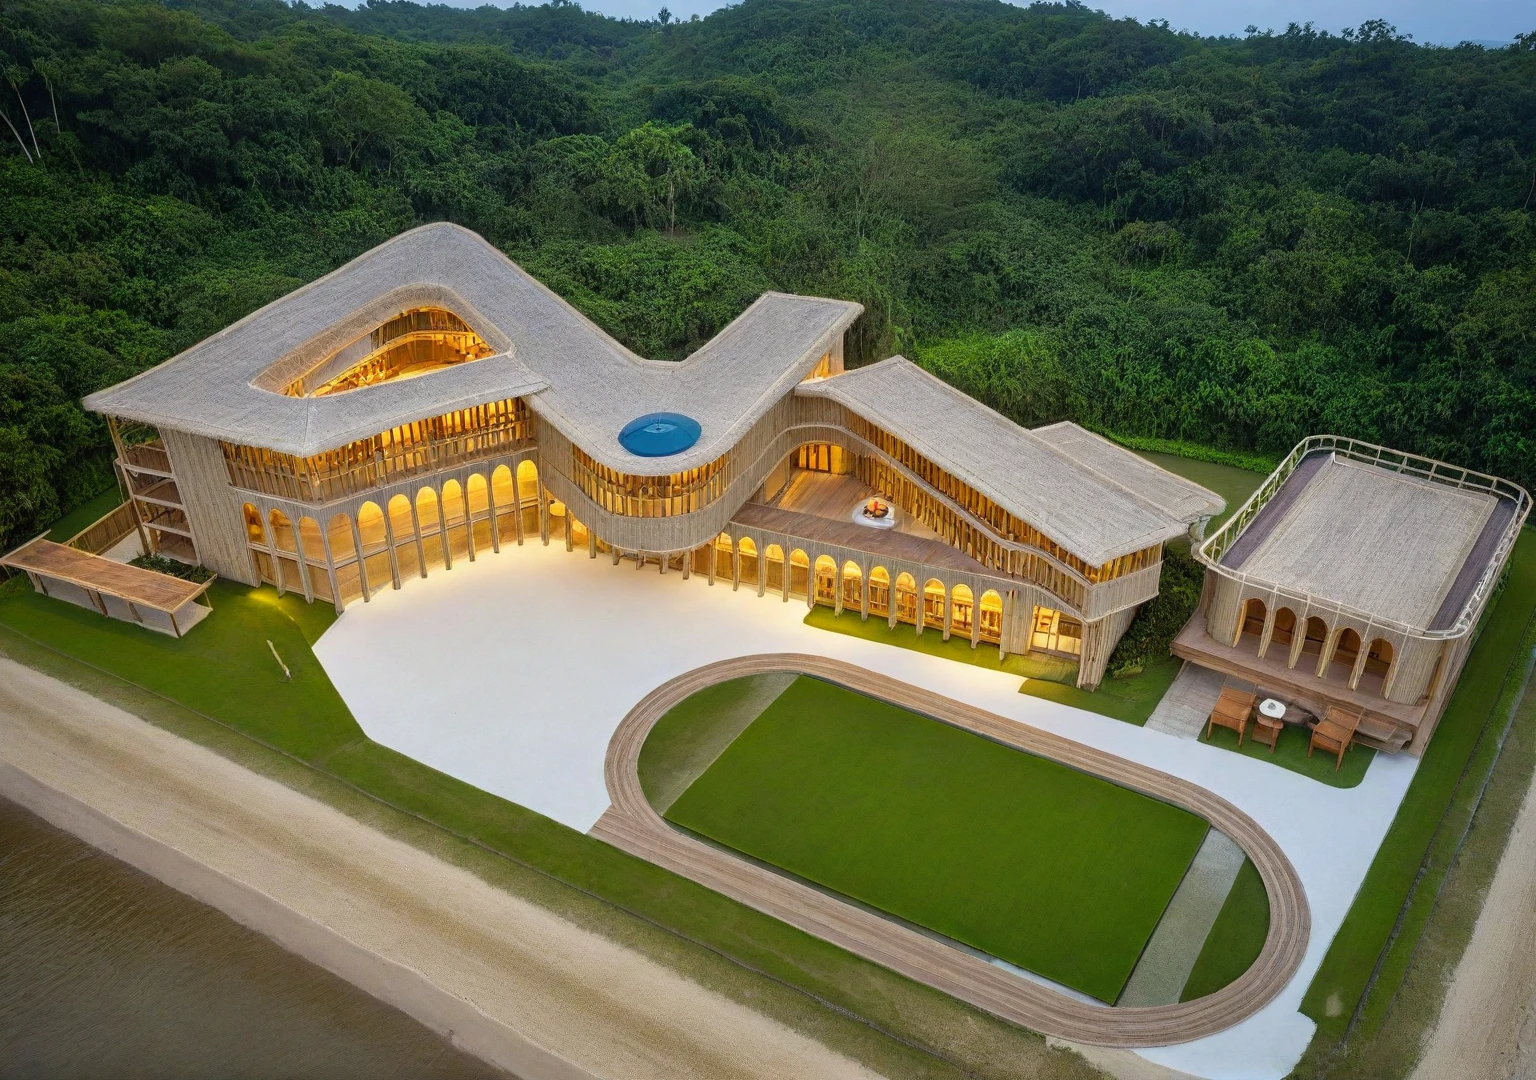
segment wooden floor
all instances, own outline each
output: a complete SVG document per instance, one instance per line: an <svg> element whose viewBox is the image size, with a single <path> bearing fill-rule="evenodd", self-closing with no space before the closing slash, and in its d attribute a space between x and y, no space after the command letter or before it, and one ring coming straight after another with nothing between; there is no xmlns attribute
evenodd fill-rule
<svg viewBox="0 0 1536 1080"><path fill-rule="evenodd" d="M1258 1011L1281 991L1301 964L1310 932L1310 912L1300 877L1272 837L1235 806L1198 785L843 662L801 654L767 654L726 660L693 670L653 690L625 717L608 746L604 774L612 803L591 834L865 958L1036 1032L1093 1045L1129 1047L1180 1043L1222 1031ZM1241 978L1211 996L1179 1004L1121 1009L1079 1000L1014 975L899 924L687 836L669 827L645 799L636 770L641 747L654 724L674 705L704 687L740 676L787 670L817 676L1189 809L1233 839L1255 863L1270 897L1270 930L1259 958Z"/></svg>
<svg viewBox="0 0 1536 1080"><path fill-rule="evenodd" d="M853 475L827 473L809 470L795 470L784 490L769 505L785 510L845 522L850 521L853 509L877 493ZM897 509L898 523L892 531L928 539L940 539L936 532Z"/></svg>

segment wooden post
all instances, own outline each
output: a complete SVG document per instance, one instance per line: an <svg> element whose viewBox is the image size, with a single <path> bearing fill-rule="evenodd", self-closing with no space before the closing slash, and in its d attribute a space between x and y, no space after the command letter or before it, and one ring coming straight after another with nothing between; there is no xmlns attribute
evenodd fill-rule
<svg viewBox="0 0 1536 1080"><path fill-rule="evenodd" d="M682 557L682 574L683 580L690 580L691 565L693 558L693 550L685 551Z"/></svg>
<svg viewBox="0 0 1536 1080"><path fill-rule="evenodd" d="M953 590L951 585L945 589L945 606L941 640L948 642L951 636L953 617Z"/></svg>
<svg viewBox="0 0 1536 1080"><path fill-rule="evenodd" d="M869 572L871 568L867 562L861 566L861 596L860 611L861 621L867 621L869 614L869 597L871 586Z"/></svg>
<svg viewBox="0 0 1536 1080"><path fill-rule="evenodd" d="M392 521L392 512L389 504L389 500L385 500L382 510L384 524L388 558L391 574L392 588L398 591L401 587L401 578Z"/></svg>
<svg viewBox="0 0 1536 1080"><path fill-rule="evenodd" d="M573 552L573 517L567 505L564 520L564 542L567 553Z"/></svg>
<svg viewBox="0 0 1536 1080"><path fill-rule="evenodd" d="M594 530L589 527L587 531L588 537L588 547L589 559L596 559L598 552L598 540Z"/></svg>
<svg viewBox="0 0 1536 1080"><path fill-rule="evenodd" d="M365 603L371 601L371 590L368 578L365 554L357 521L355 516L348 514L348 520L353 536L360 584ZM276 575L281 581L281 574Z"/></svg>
<svg viewBox="0 0 1536 1080"><path fill-rule="evenodd" d="M549 541L549 518L548 507L549 497L547 489L539 484L539 522L541 543L547 547Z"/></svg>
<svg viewBox="0 0 1536 1080"><path fill-rule="evenodd" d="M512 484L516 509L515 518L515 524L516 542L518 546L523 546L525 538L524 517L524 505L521 493L520 482L517 476L517 470L515 465L512 471Z"/></svg>
<svg viewBox="0 0 1536 1080"><path fill-rule="evenodd" d="M445 570L451 570L453 565L450 538L447 526L446 506L442 496L441 489L434 489L437 499L438 524L440 539L445 566Z"/></svg>
<svg viewBox="0 0 1536 1080"><path fill-rule="evenodd" d="M167 612L170 621L172 626L174 635L178 638L182 636L177 623L174 612Z"/></svg>
<svg viewBox="0 0 1536 1080"><path fill-rule="evenodd" d="M718 551L718 536L710 541L708 548L707 579L708 585L712 587L715 583L717 567Z"/></svg>
<svg viewBox="0 0 1536 1080"><path fill-rule="evenodd" d="M300 579L306 603L312 603L314 598L309 576L309 566L302 538L301 523L303 519L302 514L297 521L290 521L294 536L296 561L299 568Z"/></svg>
<svg viewBox="0 0 1536 1080"><path fill-rule="evenodd" d="M338 615L344 612L344 605L341 596L341 592L335 566L333 553L329 540L329 522L325 522L321 529L322 544L325 556L328 577L332 594L332 601ZM209 594L205 590L204 597Z"/></svg>
<svg viewBox="0 0 1536 1080"><path fill-rule="evenodd" d="M487 504L489 512L490 534L492 549L494 554L499 554L499 516L494 494L494 486L493 481L495 470L492 469L488 478L486 488Z"/></svg>
<svg viewBox="0 0 1536 1080"><path fill-rule="evenodd" d="M409 499L414 543L418 553L418 571L421 578L427 578L427 563L424 552L424 543L422 537L422 530L417 507L417 502L413 494Z"/></svg>

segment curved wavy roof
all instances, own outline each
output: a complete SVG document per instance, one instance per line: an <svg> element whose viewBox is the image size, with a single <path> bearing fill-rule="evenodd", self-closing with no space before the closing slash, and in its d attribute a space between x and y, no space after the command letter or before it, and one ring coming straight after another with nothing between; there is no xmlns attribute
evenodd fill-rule
<svg viewBox="0 0 1536 1080"><path fill-rule="evenodd" d="M768 292L696 352L680 362L650 361L631 352L474 232L443 222L408 231L250 315L147 372L84 399L88 409L159 426L301 456L327 451L406 422L511 397L524 396L532 409L602 464L632 474L674 473L705 465L726 452L766 411L808 373L863 310L857 303ZM415 306L440 306L454 312L496 351L492 356L410 378L320 397L292 397L279 392L281 385L402 310ZM623 425L644 413L681 411L699 420L703 433L693 448L666 459L637 457L618 444Z"/></svg>

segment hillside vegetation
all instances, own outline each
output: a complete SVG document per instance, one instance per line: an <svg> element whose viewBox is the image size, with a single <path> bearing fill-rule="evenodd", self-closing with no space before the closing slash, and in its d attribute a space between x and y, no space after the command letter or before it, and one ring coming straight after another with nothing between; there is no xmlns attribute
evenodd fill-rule
<svg viewBox="0 0 1536 1080"><path fill-rule="evenodd" d="M374 1L359 9L290 7L276 0L3 0L0 153L0 546L30 534L111 482L104 425L78 408L79 396L144 369L415 223L448 218L480 232L639 352L667 359L688 354L766 288L851 297L868 308L854 335L857 362L901 351L1025 424L1067 417L1104 430L1273 457L1310 431L1350 434L1536 482L1536 34L1504 49L1419 47L1379 22L1339 35L1302 27L1215 41L1105 16L1074 3L1013 7L987 0L754 0L689 23L611 21L569 4L471 11Z"/></svg>

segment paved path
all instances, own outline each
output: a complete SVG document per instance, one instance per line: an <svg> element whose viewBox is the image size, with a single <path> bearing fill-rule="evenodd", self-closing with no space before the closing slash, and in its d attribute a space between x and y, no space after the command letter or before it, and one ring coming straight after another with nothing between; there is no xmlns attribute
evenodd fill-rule
<svg viewBox="0 0 1536 1080"><path fill-rule="evenodd" d="M1244 854L1241 848L1223 833L1213 827L1208 834L1150 938L1117 1004L1121 1007L1170 1004L1178 1000L1243 864Z"/></svg>
<svg viewBox="0 0 1536 1080"><path fill-rule="evenodd" d="M1185 738L1199 738L1219 696L1226 677L1222 674L1192 663L1185 663L1144 726L1148 729Z"/></svg>
<svg viewBox="0 0 1536 1080"><path fill-rule="evenodd" d="M1037 1032L1101 1046L1144 1047L1186 1042L1224 1030L1253 1015L1282 991L1300 965L1310 935L1310 912L1300 878L1276 842L1248 816L1213 793L1188 782L847 663L809 655L779 654L736 658L698 668L653 690L623 719L610 744L604 771L612 804L591 832L599 837L862 956ZM815 675L1189 809L1238 842L1258 869L1272 904L1269 932L1259 958L1239 979L1216 993L1196 1001L1139 1008L1115 1008L1075 998L1016 975L869 911L697 840L668 826L644 797L637 770L641 747L653 727L672 707L700 689L729 679L775 671L795 671Z"/></svg>
<svg viewBox="0 0 1536 1080"><path fill-rule="evenodd" d="M1528 1080L1536 1075L1536 784L1534 780L1506 847L1467 948L1458 964L1439 1018L1412 1080Z"/></svg>
<svg viewBox="0 0 1536 1080"><path fill-rule="evenodd" d="M856 1063L635 953L294 791L31 669L0 658L0 792L53 822L224 912L402 1009L466 1049L527 1079L613 1077L624 1080L816 1077L865 1078L873 1075Z"/></svg>

